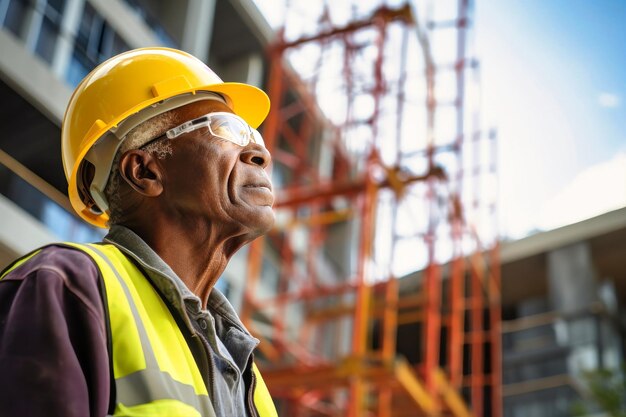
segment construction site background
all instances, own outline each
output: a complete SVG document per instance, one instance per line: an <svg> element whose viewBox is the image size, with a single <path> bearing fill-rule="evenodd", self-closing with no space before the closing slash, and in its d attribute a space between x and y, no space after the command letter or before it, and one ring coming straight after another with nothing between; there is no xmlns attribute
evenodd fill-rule
<svg viewBox="0 0 626 417"><path fill-rule="evenodd" d="M626 279L620 253L626 246L626 211L621 210L581 224L501 245L497 219L497 131L482 122L480 64L473 41L476 1L464 0L272 2L256 2L274 15L270 26L252 0L166 2L155 0L1 0L0 5L1 87L5 100L0 112L4 125L19 124L29 129L9 133L0 142L1 242L0 259L3 263L42 244L61 239L84 241L98 240L104 233L81 224L68 207L58 149L58 127L71 89L94 65L123 50L153 44L183 48L209 63L224 79L262 85L274 105L261 130L273 156L272 177L278 192L276 226L269 235L239 252L217 286L226 293L253 334L262 339L257 359L282 416L567 416L588 392L583 376L586 369L618 369L623 357L623 327L619 318Z"/></svg>

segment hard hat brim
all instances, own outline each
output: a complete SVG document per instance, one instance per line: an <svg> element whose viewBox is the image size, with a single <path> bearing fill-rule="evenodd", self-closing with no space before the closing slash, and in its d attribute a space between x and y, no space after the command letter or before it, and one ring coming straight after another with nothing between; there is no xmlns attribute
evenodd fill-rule
<svg viewBox="0 0 626 417"><path fill-rule="evenodd" d="M213 85L206 88L194 89L194 91L206 91L220 93L226 98L234 113L241 117L253 128L258 128L268 115L270 108L270 102L269 98L265 92L258 88L247 84L232 82Z"/></svg>

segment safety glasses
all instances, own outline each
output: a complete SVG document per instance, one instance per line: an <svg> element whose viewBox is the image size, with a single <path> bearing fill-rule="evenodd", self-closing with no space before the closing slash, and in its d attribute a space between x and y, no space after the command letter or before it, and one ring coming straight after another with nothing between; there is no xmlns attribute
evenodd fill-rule
<svg viewBox="0 0 626 417"><path fill-rule="evenodd" d="M243 147L247 146L251 142L258 144L265 147L263 139L259 132L251 127L240 117L234 114L226 112L214 112L189 121L182 124L167 131L164 135L171 140L189 132L198 131L202 135L209 135L229 141Z"/></svg>

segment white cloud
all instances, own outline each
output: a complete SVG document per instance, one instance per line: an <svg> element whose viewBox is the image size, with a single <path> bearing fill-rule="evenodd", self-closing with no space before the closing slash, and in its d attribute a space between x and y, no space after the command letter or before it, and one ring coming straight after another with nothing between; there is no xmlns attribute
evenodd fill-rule
<svg viewBox="0 0 626 417"><path fill-rule="evenodd" d="M583 171L574 178L569 185L544 204L540 219L540 228L546 230L552 229L580 221L626 206L626 152L620 152L613 159L590 167Z"/></svg>
<svg viewBox="0 0 626 417"><path fill-rule="evenodd" d="M600 106L607 108L615 108L620 106L621 100L619 96L615 94L606 92L603 92L599 94L597 99Z"/></svg>

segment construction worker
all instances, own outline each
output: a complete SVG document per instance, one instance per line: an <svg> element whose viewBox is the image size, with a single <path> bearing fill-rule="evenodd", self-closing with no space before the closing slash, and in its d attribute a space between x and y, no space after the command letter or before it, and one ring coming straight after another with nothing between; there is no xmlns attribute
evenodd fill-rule
<svg viewBox="0 0 626 417"><path fill-rule="evenodd" d="M271 159L257 128L270 110L267 94L250 85L224 82L200 60L184 52L166 48L144 48L122 53L96 67L77 87L68 104L62 127L62 153L71 204L80 216L93 225L111 228L103 242L96 244L55 244L41 248L13 263L0 276L0 416L276 416L271 398L254 362L253 351L259 342L247 331L224 296L214 286L232 256L240 247L267 232L274 222L272 188L266 170Z"/></svg>

